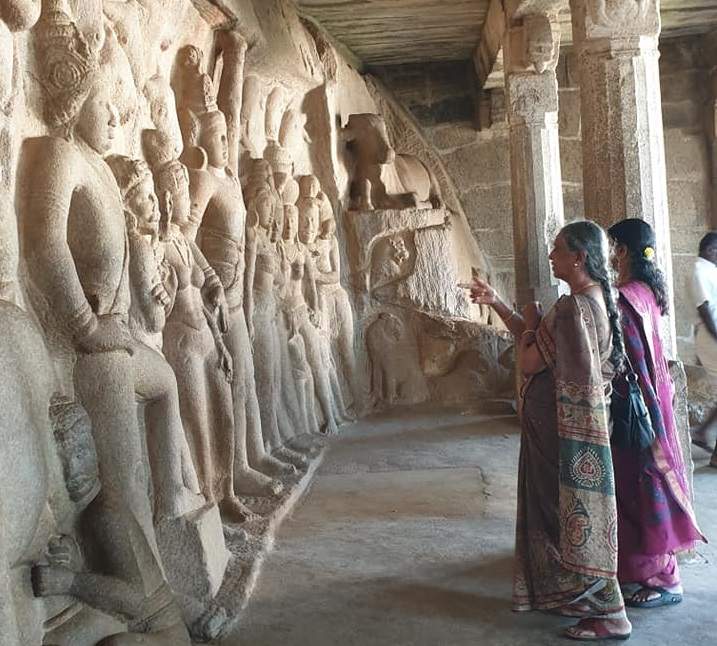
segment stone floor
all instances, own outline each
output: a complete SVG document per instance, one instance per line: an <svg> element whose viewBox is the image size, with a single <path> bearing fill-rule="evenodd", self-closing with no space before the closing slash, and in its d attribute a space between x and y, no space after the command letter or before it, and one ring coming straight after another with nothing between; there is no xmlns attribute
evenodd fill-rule
<svg viewBox="0 0 717 646"><path fill-rule="evenodd" d="M511 569L519 429L515 418L482 416L472 411L415 409L365 420L346 430L333 444L306 497L282 527L236 635L225 640L222 646L403 646L550 645L569 642L558 637L559 629L570 622L540 613L515 614L510 611ZM717 643L717 547L701 545L697 562L682 567L687 596L680 607L630 612L635 629L630 644L692 646ZM706 468L707 454L695 449L698 512L705 534L717 538L717 470Z"/></svg>

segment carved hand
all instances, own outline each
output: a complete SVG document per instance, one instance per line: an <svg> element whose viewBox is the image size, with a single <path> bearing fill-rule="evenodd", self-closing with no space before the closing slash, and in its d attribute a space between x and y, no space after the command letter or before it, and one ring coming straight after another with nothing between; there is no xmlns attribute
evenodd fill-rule
<svg viewBox="0 0 717 646"><path fill-rule="evenodd" d="M126 351L129 355L133 355L133 342L126 324L115 316L97 317L97 323L90 332L77 339L77 346L81 353L92 354L120 351Z"/></svg>
<svg viewBox="0 0 717 646"><path fill-rule="evenodd" d="M219 368L223 372L228 383L232 383L233 379L233 360L226 347L223 343L219 343Z"/></svg>
<svg viewBox="0 0 717 646"><path fill-rule="evenodd" d="M82 569L83 561L82 555L78 544L70 535L57 535L50 538L46 552L46 556L50 564L67 568L73 571L78 572Z"/></svg>

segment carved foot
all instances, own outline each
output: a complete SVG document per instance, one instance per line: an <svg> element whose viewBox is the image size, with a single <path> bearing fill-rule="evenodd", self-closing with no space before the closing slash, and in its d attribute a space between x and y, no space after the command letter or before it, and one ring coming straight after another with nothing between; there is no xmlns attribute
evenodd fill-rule
<svg viewBox="0 0 717 646"><path fill-rule="evenodd" d="M155 512L156 520L161 520L178 518L203 507L207 502L204 496L199 493L195 493L186 487L181 487L171 493L158 493L156 500L156 510Z"/></svg>
<svg viewBox="0 0 717 646"><path fill-rule="evenodd" d="M36 597L42 597L71 594L72 587L74 582L75 573L65 567L56 565L36 565L31 570L31 581L33 592Z"/></svg>
<svg viewBox="0 0 717 646"><path fill-rule="evenodd" d="M327 436L334 436L338 434L338 428L335 421L332 418L331 420L323 423L320 428L320 434Z"/></svg>
<svg viewBox="0 0 717 646"><path fill-rule="evenodd" d="M309 461L307 456L292 449L287 446L283 446L273 450L273 455L286 462L290 463L300 470L304 470L308 467Z"/></svg>
<svg viewBox="0 0 717 646"><path fill-rule="evenodd" d="M235 523L240 524L257 519L259 516L250 510L235 496L228 496L219 502L219 509L222 520L229 523Z"/></svg>
<svg viewBox="0 0 717 646"><path fill-rule="evenodd" d="M157 632L144 634L128 633L112 636L104 639L96 645L98 646L190 646L191 643L187 634L186 628L182 625L177 625Z"/></svg>
<svg viewBox="0 0 717 646"><path fill-rule="evenodd" d="M287 444L291 449L305 453L312 457L317 456L325 445L325 441L318 437L312 436L308 434L294 437L289 440Z"/></svg>
<svg viewBox="0 0 717 646"><path fill-rule="evenodd" d="M265 454L259 462L256 468L261 472L274 477L282 477L291 476L296 474L296 469L293 464L288 464L279 457L275 457L269 454Z"/></svg>
<svg viewBox="0 0 717 646"><path fill-rule="evenodd" d="M250 469L244 470L236 470L234 477L234 490L237 495L267 497L278 496L283 490L283 484L279 481L273 479L254 469Z"/></svg>

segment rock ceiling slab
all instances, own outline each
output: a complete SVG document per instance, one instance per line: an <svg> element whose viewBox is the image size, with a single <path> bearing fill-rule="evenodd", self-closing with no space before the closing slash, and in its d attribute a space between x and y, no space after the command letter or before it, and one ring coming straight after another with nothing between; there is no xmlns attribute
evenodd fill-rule
<svg viewBox="0 0 717 646"><path fill-rule="evenodd" d="M297 4L302 12L319 22L339 41L348 48L366 65L388 65L392 64L469 59L478 43L491 0L297 0ZM661 10L663 21L663 33L665 37L704 32L717 26L717 0L663 0ZM566 8L561 15L565 44L571 41L570 15Z"/></svg>

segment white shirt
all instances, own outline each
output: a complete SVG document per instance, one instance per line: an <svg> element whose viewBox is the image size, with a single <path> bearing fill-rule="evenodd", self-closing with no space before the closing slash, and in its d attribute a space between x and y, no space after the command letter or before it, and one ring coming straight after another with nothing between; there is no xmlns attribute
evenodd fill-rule
<svg viewBox="0 0 717 646"><path fill-rule="evenodd" d="M691 288L693 300L696 308L707 302L713 313L717 313L717 265L699 256L695 263L693 272ZM698 325L702 323L699 313L696 320Z"/></svg>

